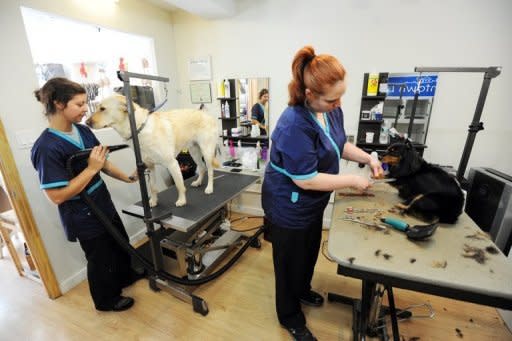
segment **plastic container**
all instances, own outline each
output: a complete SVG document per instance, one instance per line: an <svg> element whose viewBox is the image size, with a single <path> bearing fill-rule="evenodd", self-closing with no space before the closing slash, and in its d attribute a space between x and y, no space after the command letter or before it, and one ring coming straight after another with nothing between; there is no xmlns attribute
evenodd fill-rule
<svg viewBox="0 0 512 341"><path fill-rule="evenodd" d="M388 144L390 139L389 134L389 130L391 126L391 122L388 120L384 120L381 125L380 129L379 142L381 144Z"/></svg>
<svg viewBox="0 0 512 341"><path fill-rule="evenodd" d="M376 96L378 92L379 86L379 73L370 73L368 78L367 91L367 96Z"/></svg>
<svg viewBox="0 0 512 341"><path fill-rule="evenodd" d="M229 104L227 101L224 106L224 117L226 118L230 118L230 109Z"/></svg>
<svg viewBox="0 0 512 341"><path fill-rule="evenodd" d="M224 97L229 98L231 97L230 84L229 80L227 79L225 79L224 82Z"/></svg>

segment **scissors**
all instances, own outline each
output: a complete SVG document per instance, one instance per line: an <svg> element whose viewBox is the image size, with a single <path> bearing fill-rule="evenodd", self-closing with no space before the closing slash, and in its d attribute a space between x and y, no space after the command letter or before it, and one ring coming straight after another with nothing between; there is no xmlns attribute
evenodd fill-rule
<svg viewBox="0 0 512 341"><path fill-rule="evenodd" d="M384 183L388 183L393 182L397 180L396 178L386 178L384 179L370 179L370 182L373 184Z"/></svg>

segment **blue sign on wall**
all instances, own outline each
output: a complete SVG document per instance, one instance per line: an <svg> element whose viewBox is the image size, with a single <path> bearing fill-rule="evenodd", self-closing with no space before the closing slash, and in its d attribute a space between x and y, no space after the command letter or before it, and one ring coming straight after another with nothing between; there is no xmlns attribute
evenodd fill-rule
<svg viewBox="0 0 512 341"><path fill-rule="evenodd" d="M434 97L437 84L437 75L427 75L419 77L419 75L405 75L401 76L388 76L388 87L387 96L392 97L400 97L400 88L403 87L402 97L413 97L417 89L419 90L419 97Z"/></svg>

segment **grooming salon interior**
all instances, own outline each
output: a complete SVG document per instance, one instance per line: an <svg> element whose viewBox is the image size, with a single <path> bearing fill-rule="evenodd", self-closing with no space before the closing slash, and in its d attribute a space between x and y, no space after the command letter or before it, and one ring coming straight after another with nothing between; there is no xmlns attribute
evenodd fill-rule
<svg viewBox="0 0 512 341"><path fill-rule="evenodd" d="M512 2L507 0L387 1L368 0L268 1L228 0L4 0L0 1L0 301L0 340L381 340L512 340L512 199L511 104L508 99L512 84Z"/></svg>

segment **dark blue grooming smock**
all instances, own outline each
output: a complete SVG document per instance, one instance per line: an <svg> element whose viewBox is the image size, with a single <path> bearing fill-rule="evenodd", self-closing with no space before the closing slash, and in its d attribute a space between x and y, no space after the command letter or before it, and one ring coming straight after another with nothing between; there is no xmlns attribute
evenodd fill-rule
<svg viewBox="0 0 512 341"><path fill-rule="evenodd" d="M76 141L67 135L57 130L50 128L45 129L33 145L31 152L31 162L38 173L41 189L48 189L68 186L71 177L66 168L66 163L69 157L81 150L101 144L89 128L80 124L75 125L79 135L79 141ZM105 228L91 211L91 209L77 196L58 205L59 214L68 240L71 241L91 239L106 232ZM113 217L116 211L106 186L98 172L88 184L85 189L94 201L108 217ZM87 158L74 162L73 167L75 177L88 166Z"/></svg>
<svg viewBox="0 0 512 341"><path fill-rule="evenodd" d="M262 104L258 102L259 103L254 104L251 110L251 117L253 120L257 120L259 122L263 125L265 125L264 108ZM260 127L260 135L267 135L267 134L266 130Z"/></svg>
<svg viewBox="0 0 512 341"><path fill-rule="evenodd" d="M294 184L293 179L300 180L310 179L319 173L338 174L341 157L346 140L342 109L338 108L328 113L324 113L326 127L321 126L315 115L303 106L288 107L283 113L282 113L272 134L272 145L270 153L270 161L266 168L262 190L262 205L266 216L272 223L286 228L301 229L309 227L321 218L328 203L331 191L304 190Z"/></svg>

